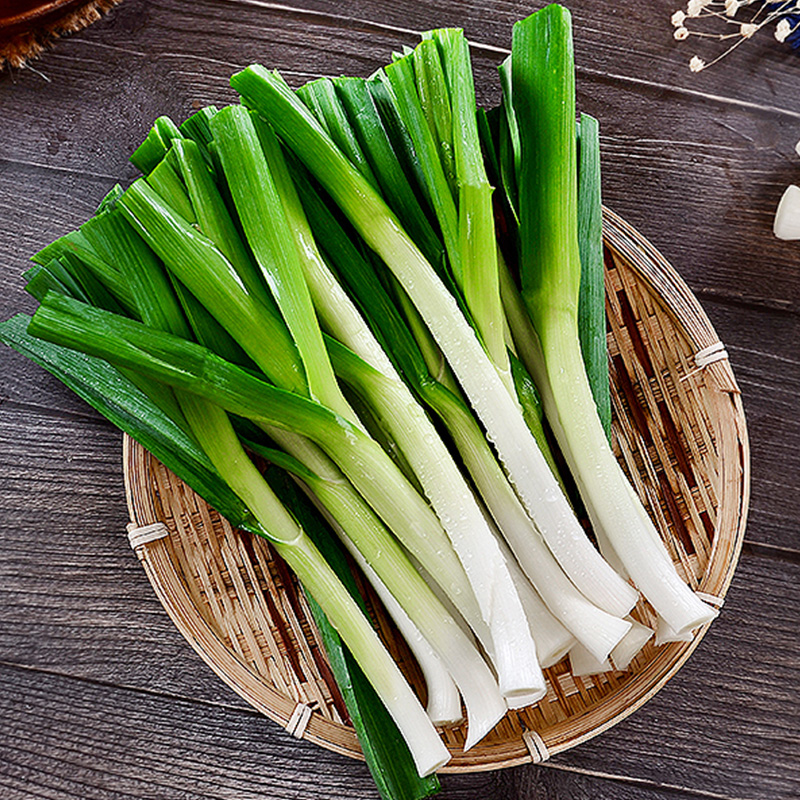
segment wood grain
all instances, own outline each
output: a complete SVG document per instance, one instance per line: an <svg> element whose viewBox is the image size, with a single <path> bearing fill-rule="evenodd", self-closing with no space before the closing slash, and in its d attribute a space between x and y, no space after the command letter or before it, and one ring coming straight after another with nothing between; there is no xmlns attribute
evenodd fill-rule
<svg viewBox="0 0 800 800"><path fill-rule="evenodd" d="M244 705L209 672L175 631L158 604L125 539L123 529L125 514L118 472L118 435L104 424L15 410L9 415L0 410L1 429L9 432L0 442L10 456L0 472L0 489L6 501L0 511L8 524L0 559L4 601L0 609L0 660L31 668L187 700L193 698L233 708ZM796 776L786 776L779 767L800 748L792 688L800 678L800 641L793 633L800 625L800 563L761 557L747 552L742 561L722 615L697 652L668 687L638 713L596 741L557 758L559 764L714 791L724 789L731 797L750 796L749 775L755 774L775 796L792 797L790 789L800 791ZM33 513L23 505L39 485L48 485L52 494ZM735 758L727 772L717 766L714 754L721 751ZM767 663L753 662L753 643L770 656ZM738 765L744 756L755 773L743 774ZM30 432L26 447L16 444L22 430ZM64 459L71 465L67 481L62 466Z"/></svg>
<svg viewBox="0 0 800 800"><path fill-rule="evenodd" d="M241 707L245 704L205 668L163 612L126 540L125 527L127 516L121 470L121 436L104 421L67 418L25 408L0 408L0 446L5 455L0 474L0 516L3 520L3 545L0 556L4 603L0 608L0 660L166 694L185 695Z"/></svg>
<svg viewBox="0 0 800 800"><path fill-rule="evenodd" d="M566 797L572 800L595 800L599 798L611 800L639 800L644 797L650 800L688 800L692 798L708 798L719 800L727 796L717 792L697 792L676 784L663 785L647 779L635 779L613 775L603 771L592 771L552 764L537 768L517 768L498 775L498 785L507 797L518 797L527 800L550 800L556 797Z"/></svg>
<svg viewBox="0 0 800 800"><path fill-rule="evenodd" d="M690 52L673 42L668 18L677 3L574 1L580 103L601 119L605 201L655 243L694 288L726 345L745 398L753 450L753 494L747 548L721 618L681 673L643 709L596 741L558 757L552 766L446 779L444 797L664 800L669 797L788 798L800 797L800 709L795 692L800 676L800 547L796 530L800 512L798 310L800 275L797 246L776 241L770 234L771 214L784 186L799 179L800 163L792 150L800 132L800 62L765 34L714 70L694 76L684 66ZM154 597L122 534L125 517L118 434L39 369L3 348L0 363L0 798L44 798L375 798L365 767L295 740L250 710L209 672L172 627ZM115 12L79 35L65 39L34 66L51 81L30 70L0 75L0 317L33 307L18 278L30 253L81 222L115 181L128 182L136 175L126 158L159 113L183 119L198 105L233 100L226 77L236 68L256 59L277 66L294 85L321 74L368 74L401 44L415 42L413 31L448 24L462 25L477 43L474 54L482 102L497 101L495 68L514 22L534 6L501 0L292 1L284 4L247 0L126 0Z"/></svg>
<svg viewBox="0 0 800 800"><path fill-rule="evenodd" d="M223 22L214 26L213 48L206 33L211 19L220 16L219 5L205 0L188 8L171 0L163 0L142 10L132 1L86 34L68 41L48 57L49 78L66 89L62 94L47 93L36 75L24 74L5 103L25 135L15 136L2 152L6 159L89 175L128 179L133 173L124 158L144 135L151 120L161 112L183 119L196 104L231 100L226 78L234 68L257 59L284 70L295 84L318 74L368 73L386 61L391 50L414 39L407 31L367 24L352 7L346 15L321 8L318 13L300 15L265 4L227 3ZM601 36L594 23L582 27L579 7L575 29L579 45L583 39L591 69L578 86L581 107L599 117L602 124L606 198L610 205L658 244L700 294L790 311L798 309L791 252L770 236L771 216L781 192L800 167L793 152L798 126L797 118L770 108L766 95L759 110L734 102L699 102L695 89L670 94L661 86L627 83L620 78L620 47L612 43L621 35ZM497 101L496 52L476 51L479 94L485 103ZM64 116L62 107L77 104L84 90L115 98L110 115L107 106L83 104L80 115ZM508 42L510 20L520 15L516 4L500 4L498 9L509 24L492 22L493 40ZM438 20L431 8L415 11L399 6L421 28ZM685 76L683 65L673 61L671 75L685 88L707 76ZM759 266L765 260L774 266L773 282L764 283ZM780 58L780 48L763 48L764 63L771 64ZM692 198L684 195L688 175L703 189ZM86 69L112 57L110 65L101 75ZM748 236L730 236L737 220ZM649 41L641 56L650 55L660 39ZM699 240L690 234L699 228L706 233ZM763 82L754 80L753 89L763 91ZM141 85L148 85L146 97L138 90ZM633 54L646 45L637 41ZM34 120L30 108L41 109ZM123 62L128 73L117 74ZM327 41L329 50L315 43ZM651 111L659 103L659 116Z"/></svg>
<svg viewBox="0 0 800 800"><path fill-rule="evenodd" d="M207 798L291 800L310 797L329 800L346 796L358 800L376 797L374 787L364 764L328 753L320 760L320 749L292 738L257 713L247 710L231 710L188 700L154 696L146 693L0 665L0 705L4 710L4 724L0 730L0 794L9 800L34 797L92 800L126 798L178 798L188 800ZM488 799L501 797L492 791L496 776L486 775L449 780L446 797L465 800L478 793Z"/></svg>

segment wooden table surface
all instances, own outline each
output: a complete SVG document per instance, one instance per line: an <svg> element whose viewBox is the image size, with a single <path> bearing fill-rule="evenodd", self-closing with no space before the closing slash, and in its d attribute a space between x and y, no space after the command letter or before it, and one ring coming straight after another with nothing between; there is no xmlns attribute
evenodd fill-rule
<svg viewBox="0 0 800 800"><path fill-rule="evenodd" d="M800 181L800 58L764 33L715 68L694 76L685 65L695 48L672 40L672 2L574 1L579 106L601 121L605 201L659 247L696 292L726 345L744 396L752 444L753 482L747 542L722 615L682 671L644 708L599 738L539 766L444 778L443 798L509 799L800 798L800 433L798 304L800 300L800 244L780 242L771 235L772 214L785 185ZM0 363L0 798L237 798L376 798L366 767L286 735L225 687L181 638L157 601L126 539L120 434L51 377L3 347ZM126 159L160 113L180 121L201 105L232 101L226 80L233 70L256 60L278 68L294 85L319 75L369 74L419 31L440 25L462 25L473 42L479 100L494 105L499 92L494 68L510 40L511 24L540 5L498 0L286 0L286 4L246 0L126 0L103 21L57 44L34 67L0 75L0 318L33 308L19 278L33 252L86 219L109 187L136 176Z"/></svg>

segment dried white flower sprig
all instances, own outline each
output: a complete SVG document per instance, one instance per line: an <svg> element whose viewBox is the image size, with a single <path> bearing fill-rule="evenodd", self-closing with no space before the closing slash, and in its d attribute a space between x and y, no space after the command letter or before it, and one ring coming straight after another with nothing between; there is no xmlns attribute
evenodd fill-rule
<svg viewBox="0 0 800 800"><path fill-rule="evenodd" d="M716 63L764 28L774 24L774 36L777 41L787 43L794 49L800 49L800 0L781 0L770 2L759 0L688 0L686 10L676 10L671 17L674 39L681 41L694 37L705 38L728 43L727 49L708 62L697 55L692 56L688 64L691 71L700 72Z"/></svg>

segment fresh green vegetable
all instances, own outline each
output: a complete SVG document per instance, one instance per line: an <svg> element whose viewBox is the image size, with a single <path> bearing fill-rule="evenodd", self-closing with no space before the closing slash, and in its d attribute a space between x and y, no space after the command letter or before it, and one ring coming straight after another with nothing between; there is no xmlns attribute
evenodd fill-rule
<svg viewBox="0 0 800 800"><path fill-rule="evenodd" d="M501 65L502 105L486 112L477 108L468 43L461 30L431 30L372 78L317 79L295 93L279 75L254 64L231 78L243 105L203 109L179 126L162 116L132 157L146 177L109 193L93 218L36 254L26 288L42 303L25 330L24 317L0 324L0 338L43 364L151 450L239 527L269 538L307 589L338 682L383 798L409 800L429 795L437 782L420 778L450 757L430 722L450 724L467 711L467 748L486 735L507 710L535 703L546 691L540 660L550 666L569 650L576 671L590 673L629 661L653 633L626 616L643 591L659 614L659 640L679 638L714 615L678 577L652 523L613 458L607 437L610 415L603 293L602 217L597 123L585 115L576 130L569 14L552 5L515 26L512 56ZM428 689L428 718L370 626L332 533L363 572L419 661ZM571 478L556 471L566 461L588 512L604 559L586 536L562 488L567 485L581 508ZM248 450L271 462L268 483L250 459ZM564 458L549 450L554 436Z"/></svg>
<svg viewBox="0 0 800 800"><path fill-rule="evenodd" d="M317 119L341 150L371 185L378 189L378 184L367 158L349 121L338 96L333 82L326 77L306 84L298 90L298 95L315 115Z"/></svg>
<svg viewBox="0 0 800 800"><path fill-rule="evenodd" d="M357 732L367 764L383 800L419 800L437 793L441 787L435 774L421 779L413 768L409 769L410 753L396 726L364 674L317 602L310 596L309 603L337 683L342 693L351 721ZM267 471L266 479L277 495L311 537L321 553L366 615L367 611L344 555L319 514L286 475L273 468Z"/></svg>
<svg viewBox="0 0 800 800"><path fill-rule="evenodd" d="M348 342L366 352L367 356L382 363L389 363L348 299L340 290L318 253L282 158L273 150L269 157L271 172L280 192L285 212L290 220L305 274L323 319ZM270 434L309 469L328 476L325 484L316 486L319 495L324 485L336 488L325 496L328 507L340 521L345 535L355 539L358 548L365 552L376 553L375 564L382 577L392 585L399 596L416 585L408 568L390 565L387 553L393 552L393 544L383 533L376 544L372 544L375 534L382 534L382 527L376 518L371 518L365 528L358 515L369 514L342 476L324 455L299 437L269 428ZM498 698L492 696L490 676L465 642L448 641L437 645L462 689L471 718L470 736L480 738L502 713ZM403 608L423 630L429 640L440 642L439 631L447 629L447 620L429 614L430 620L419 620L419 608L439 609L434 597L414 599L412 592ZM421 422L408 414L414 402L408 395L400 405L384 402L382 406L386 415L406 423L399 431L405 442L410 434ZM431 451L430 441L417 437L410 445L416 451ZM481 621L472 617L474 625Z"/></svg>
<svg viewBox="0 0 800 800"><path fill-rule="evenodd" d="M504 332L504 321L498 283L497 247L492 200L493 189L488 182L478 133L476 101L468 43L461 30L445 29L432 32L430 41L438 47L442 60L452 113L450 137L455 171L461 274L460 287L474 326L490 358L510 392L514 391ZM440 147L440 156L444 159L448 150L446 141ZM446 101L438 106L447 107Z"/></svg>
<svg viewBox="0 0 800 800"><path fill-rule="evenodd" d="M156 119L144 142L131 155L130 160L141 172L147 175L161 162L169 149L171 140L181 137L181 132L169 117L163 116Z"/></svg>
<svg viewBox="0 0 800 800"><path fill-rule="evenodd" d="M244 278L207 237L186 222L155 192L140 179L129 188L119 202L136 230L170 270L236 339L244 350L271 380L292 390L307 394L306 376L296 346L265 288L248 285Z"/></svg>
<svg viewBox="0 0 800 800"><path fill-rule="evenodd" d="M240 106L229 106L217 113L210 122L215 144L249 245L298 350L310 396L356 424L360 424L341 393L328 359L293 235L281 200L272 177L276 170L274 165L271 170L268 163L283 160L273 132L263 125L257 126L246 109Z"/></svg>
<svg viewBox="0 0 800 800"><path fill-rule="evenodd" d="M604 279L605 275L602 233L602 212L600 170L599 125L592 116L581 114L578 156L579 168L577 206L577 229L581 271L579 284L578 325L581 349L593 397L606 434L610 440L611 422L611 407L606 336L605 293Z"/></svg>
<svg viewBox="0 0 800 800"><path fill-rule="evenodd" d="M572 575L581 576L582 591L590 583L591 600L612 614L625 615L637 600L637 593L610 568L588 541L522 418L521 412L454 300L381 198L342 155L324 131L281 80L256 65L232 77L232 85L244 95L249 106L256 108L272 122L279 134L334 199L367 244L382 258L414 303L433 334L495 446L527 510L545 536L563 567Z"/></svg>
<svg viewBox="0 0 800 800"><path fill-rule="evenodd" d="M169 384L181 393L178 398L194 433L203 435L202 447L217 470L223 469L224 480L244 502L258 523L261 535L266 535L322 607L351 650L394 719L411 750L420 775L430 774L450 757L401 674L362 613L301 528L264 484L263 479L242 449L225 414L217 406L246 415L258 407L254 415L275 424L274 416L281 416L280 426L295 424L307 400L276 389L238 370L255 397L264 393L262 401L271 395L277 403L231 401L230 380L236 381L237 369L203 348L179 338L86 306L70 299L49 294L30 323L31 332L99 354L146 377ZM340 419L344 433L356 430ZM332 412L321 412L321 420ZM301 405L290 411L298 400Z"/></svg>
<svg viewBox="0 0 800 800"><path fill-rule="evenodd" d="M409 231L431 264L443 265L445 254L440 238L431 224L413 185L413 177L407 175L393 146L367 81L363 79L342 77L333 81L350 123L367 157L384 197L390 198L390 204L405 228Z"/></svg>
<svg viewBox="0 0 800 800"><path fill-rule="evenodd" d="M604 538L624 565L632 580L677 633L692 629L713 619L717 612L700 600L678 576L644 508L630 487L609 446L584 369L577 324L581 263L578 241L578 215L574 69L570 15L563 7L551 5L515 25L512 51L513 101L521 138L520 201L520 265L524 300L540 342L545 370L540 387L551 424L574 476L598 537Z"/></svg>
<svg viewBox="0 0 800 800"><path fill-rule="evenodd" d="M422 186L436 216L449 262L449 272L456 284L460 284L462 277L462 266L459 236L458 210L444 169L431 125L426 118L417 90L414 71L414 56L410 54L388 65L379 76L383 83L385 94L384 105L391 105L394 113L405 129L422 177ZM325 185L324 181L306 161L312 173ZM326 186L338 203L342 203L330 186Z"/></svg>

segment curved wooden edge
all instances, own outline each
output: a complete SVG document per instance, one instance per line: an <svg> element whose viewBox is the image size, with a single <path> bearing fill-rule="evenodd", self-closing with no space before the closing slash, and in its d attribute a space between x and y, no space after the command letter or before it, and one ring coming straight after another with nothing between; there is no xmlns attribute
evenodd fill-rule
<svg viewBox="0 0 800 800"><path fill-rule="evenodd" d="M21 11L11 8L0 17L0 38L5 38L9 35L24 29L30 30L36 26L49 21L58 14L63 14L79 5L86 3L90 0L51 0L33 5Z"/></svg>
<svg viewBox="0 0 800 800"><path fill-rule="evenodd" d="M229 650L196 610L186 614L187 607L193 607L188 592L171 558L164 539L137 549L151 584L170 617L201 657L225 683L265 715L285 728L297 703L272 689ZM719 507L727 513L717 521L716 529L735 531L720 545L722 538L716 535L708 566L699 589L724 599L742 548L749 502L750 480L749 444L741 396L728 360L722 360L704 367L705 375L710 377L728 414L732 414L736 426L717 429L722 469ZM699 350L719 341L714 328L691 290L664 257L632 227L608 209L604 209L604 238L606 245L624 259L660 299L677 326ZM600 719L597 707L556 725L540 735L550 757L585 742L614 726L650 700L677 672L699 644L710 625L706 625L687 643L675 643L661 648L657 656L613 693L604 697L605 714L609 703L619 707L617 714ZM454 760L440 771L450 773L487 771L534 762L534 758L522 741L510 750L508 741L467 753L451 749ZM354 731L313 713L304 737L330 750L351 757L363 759ZM138 526L158 521L156 508L134 509L130 484L135 479L130 468L131 442L126 435L124 453L126 497L131 518Z"/></svg>
<svg viewBox="0 0 800 800"><path fill-rule="evenodd" d="M183 580L177 570L166 539L159 539L136 548L136 553L159 600L174 624L205 663L233 690L265 716L286 728L297 705L295 701L272 688L258 675L232 653L195 607ZM354 731L341 725L336 725L316 715L312 715L302 737L345 756L364 760ZM154 506L142 509L134 506L130 486L136 480L131 466L133 453L132 440L125 435L123 447L123 467L126 490L126 500L131 522L137 526L149 525L160 520Z"/></svg>

